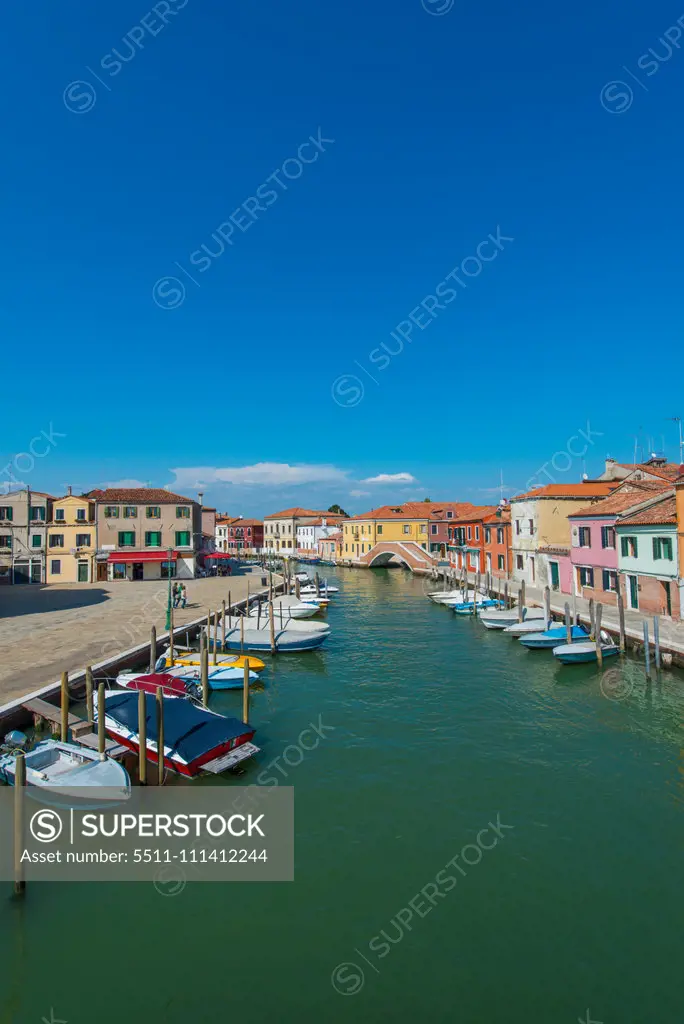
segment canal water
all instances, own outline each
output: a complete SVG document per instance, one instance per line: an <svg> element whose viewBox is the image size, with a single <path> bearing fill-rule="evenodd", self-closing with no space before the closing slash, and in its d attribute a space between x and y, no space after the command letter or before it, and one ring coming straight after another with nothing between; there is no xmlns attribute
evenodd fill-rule
<svg viewBox="0 0 684 1024"><path fill-rule="evenodd" d="M264 688L253 695L251 716L262 752L237 782L254 783L264 768L296 790L296 882L276 884L129 884L31 885L22 903L7 896L0 901L1 1021L9 1024L142 1022L347 1022L569 1022L587 1018L607 1024L674 1024L682 1021L682 819L684 792L681 725L684 708L684 680L672 672L647 685L641 665L610 666L602 682L592 666L560 667L548 652L528 652L516 642L425 600L430 585L399 570L339 570L330 577L343 591L328 612L333 634L321 652L278 657L266 671ZM240 693L219 694L213 707L239 715ZM313 725L319 728L319 745L302 756L299 736Z"/></svg>

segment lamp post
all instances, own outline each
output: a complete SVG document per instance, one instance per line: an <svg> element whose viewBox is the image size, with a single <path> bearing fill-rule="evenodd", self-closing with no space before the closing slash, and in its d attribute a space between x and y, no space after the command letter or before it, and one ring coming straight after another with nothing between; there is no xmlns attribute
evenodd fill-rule
<svg viewBox="0 0 684 1024"><path fill-rule="evenodd" d="M167 551L168 560L167 564L168 580L168 596L167 603L166 630L170 632L171 626L172 596L172 563L173 549L169 548Z"/></svg>

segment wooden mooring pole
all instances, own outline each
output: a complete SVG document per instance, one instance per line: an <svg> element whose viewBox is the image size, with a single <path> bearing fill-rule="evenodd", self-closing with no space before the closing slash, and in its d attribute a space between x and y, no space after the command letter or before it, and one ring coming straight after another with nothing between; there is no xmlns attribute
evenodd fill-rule
<svg viewBox="0 0 684 1024"><path fill-rule="evenodd" d="M147 743L146 700L147 694L143 689L138 692L138 740L139 744L138 759L138 775L140 785L147 785Z"/></svg>
<svg viewBox="0 0 684 1024"><path fill-rule="evenodd" d="M268 607L269 619L270 641L271 654L275 655L277 650L275 636L274 611L272 601L269 601Z"/></svg>
<svg viewBox="0 0 684 1024"><path fill-rule="evenodd" d="M95 726L93 692L93 675L91 666L86 666L86 697L87 719L91 726L91 728L94 732Z"/></svg>
<svg viewBox="0 0 684 1024"><path fill-rule="evenodd" d="M14 787L14 894L20 896L24 894L26 885L22 860L24 845L25 798L26 770L25 758L23 752L18 752L14 767L15 774Z"/></svg>
<svg viewBox="0 0 684 1024"><path fill-rule="evenodd" d="M213 663L216 667L218 663L218 611L214 611L213 636Z"/></svg>
<svg viewBox="0 0 684 1024"><path fill-rule="evenodd" d="M546 627L548 630L551 620L551 594L550 587L546 586L544 590L544 601L545 617Z"/></svg>
<svg viewBox="0 0 684 1024"><path fill-rule="evenodd" d="M105 684L103 680L98 687L98 747L99 759L102 761L106 759L106 742L105 721L106 713L105 690Z"/></svg>
<svg viewBox="0 0 684 1024"><path fill-rule="evenodd" d="M595 630L595 616L594 599L590 597L589 602L590 633L590 640L594 641L596 637Z"/></svg>
<svg viewBox="0 0 684 1024"><path fill-rule="evenodd" d="M569 602L565 602L564 611L565 615L566 637L566 643L571 645L572 641L572 628L570 607Z"/></svg>
<svg viewBox="0 0 684 1024"><path fill-rule="evenodd" d="M157 645L156 628L153 624L150 631L150 647L149 670L150 674L154 673L157 659Z"/></svg>
<svg viewBox="0 0 684 1024"><path fill-rule="evenodd" d="M249 719L249 688L250 682L249 675L250 673L249 658L247 658L244 665L243 684L243 699L242 718L243 722L248 723Z"/></svg>
<svg viewBox="0 0 684 1024"><path fill-rule="evenodd" d="M621 593L619 593L618 598L619 635L619 641L620 653L625 654L626 644L625 613L624 600Z"/></svg>
<svg viewBox="0 0 684 1024"><path fill-rule="evenodd" d="M595 630L596 652L599 669L603 669L603 658L601 634L601 627L603 606L600 602L596 604L595 613Z"/></svg>
<svg viewBox="0 0 684 1024"><path fill-rule="evenodd" d="M174 664L174 610L172 604L170 611L170 619L169 642L169 663L172 668Z"/></svg>
<svg viewBox="0 0 684 1024"><path fill-rule="evenodd" d="M60 701L61 718L60 719L60 736L62 744L68 742L68 737L69 727L68 723L69 709L69 691L68 672L62 672L61 676Z"/></svg>
<svg viewBox="0 0 684 1024"><path fill-rule="evenodd" d="M650 679L650 649L649 630L648 621L644 619L643 626L644 648L646 670L646 674Z"/></svg>
<svg viewBox="0 0 684 1024"><path fill-rule="evenodd" d="M222 650L225 650L226 640L226 603L224 599L222 602Z"/></svg>
<svg viewBox="0 0 684 1024"><path fill-rule="evenodd" d="M654 616L653 624L654 628L654 661L656 672L660 670L661 665L660 648L659 623L659 616Z"/></svg>
<svg viewBox="0 0 684 1024"><path fill-rule="evenodd" d="M525 599L526 588L525 579L521 583L519 594L518 617L518 621L521 622L524 620L525 612Z"/></svg>
<svg viewBox="0 0 684 1024"><path fill-rule="evenodd" d="M208 680L209 676L208 667L208 652L206 649L202 652L201 659L201 676L202 698L203 705L207 708L209 699L209 689Z"/></svg>
<svg viewBox="0 0 684 1024"><path fill-rule="evenodd" d="M164 738L164 704L163 689L159 685L156 692L156 714L157 736L157 762L158 776L157 781L159 786L164 786L164 751L165 747Z"/></svg>

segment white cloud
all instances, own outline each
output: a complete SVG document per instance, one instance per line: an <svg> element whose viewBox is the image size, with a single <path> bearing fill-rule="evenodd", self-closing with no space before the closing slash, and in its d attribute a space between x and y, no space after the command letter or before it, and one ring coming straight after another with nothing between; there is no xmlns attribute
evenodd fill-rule
<svg viewBox="0 0 684 1024"><path fill-rule="evenodd" d="M386 484L409 483L417 483L416 478L409 473L405 472L394 474L389 474L381 473L374 477L364 479L360 482L367 484Z"/></svg>
<svg viewBox="0 0 684 1024"><path fill-rule="evenodd" d="M369 496L371 492L360 490L352 490L349 492L351 497L358 498L362 497Z"/></svg>
<svg viewBox="0 0 684 1024"><path fill-rule="evenodd" d="M213 467L181 467L170 470L176 475L172 487L189 488L197 488L220 484L261 487L301 485L320 483L340 483L347 482L349 472L330 465L303 464L294 466L284 463L261 462L250 466L221 468Z"/></svg>
<svg viewBox="0 0 684 1024"><path fill-rule="evenodd" d="M113 489L118 488L146 488L150 486L150 482L148 480L147 482L132 478L125 478L120 480L104 482L101 486L105 488Z"/></svg>

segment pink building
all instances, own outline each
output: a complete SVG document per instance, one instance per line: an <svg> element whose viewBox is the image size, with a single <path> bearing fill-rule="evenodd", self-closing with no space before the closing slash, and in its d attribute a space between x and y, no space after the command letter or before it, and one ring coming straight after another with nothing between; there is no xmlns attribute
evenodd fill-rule
<svg viewBox="0 0 684 1024"><path fill-rule="evenodd" d="M616 493L569 516L571 538L570 557L571 576L569 593L574 593L587 599L592 598L605 604L616 605L618 588L618 555L615 524L618 518L629 510L635 511L652 502L655 496L662 488L658 485L641 486L635 482L629 481Z"/></svg>

